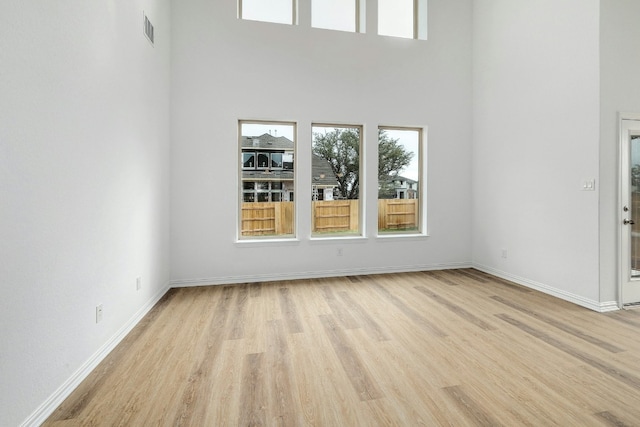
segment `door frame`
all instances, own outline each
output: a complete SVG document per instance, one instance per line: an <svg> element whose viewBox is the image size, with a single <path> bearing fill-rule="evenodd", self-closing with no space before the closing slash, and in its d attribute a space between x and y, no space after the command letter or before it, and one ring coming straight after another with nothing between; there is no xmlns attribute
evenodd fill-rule
<svg viewBox="0 0 640 427"><path fill-rule="evenodd" d="M627 184L623 178L623 171L629 167L628 138L624 131L624 125L625 121L637 121L640 127L640 113L620 112L618 122L618 133L619 137L618 152L619 156L618 165L618 205L616 210L617 214L616 224L618 236L618 305L619 309L624 309L624 284L629 271L625 268L626 263L623 258L630 255L628 248L625 250L623 242L627 242L623 235L626 229L622 224L623 219L626 214L623 210L623 200L626 198L625 191Z"/></svg>

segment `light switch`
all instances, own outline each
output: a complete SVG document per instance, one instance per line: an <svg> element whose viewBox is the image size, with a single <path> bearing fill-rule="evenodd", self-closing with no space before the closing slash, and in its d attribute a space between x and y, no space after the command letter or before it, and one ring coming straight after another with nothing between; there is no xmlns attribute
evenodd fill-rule
<svg viewBox="0 0 640 427"><path fill-rule="evenodd" d="M595 191L595 179L592 179L588 180L584 180L582 183L582 191Z"/></svg>

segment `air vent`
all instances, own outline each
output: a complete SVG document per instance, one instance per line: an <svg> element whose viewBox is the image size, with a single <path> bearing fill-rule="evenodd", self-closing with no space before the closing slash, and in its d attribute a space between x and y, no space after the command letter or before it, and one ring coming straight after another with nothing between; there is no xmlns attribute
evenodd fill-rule
<svg viewBox="0 0 640 427"><path fill-rule="evenodd" d="M154 27L148 18L145 13L144 18L144 33L147 38L151 43L153 46L154 42Z"/></svg>

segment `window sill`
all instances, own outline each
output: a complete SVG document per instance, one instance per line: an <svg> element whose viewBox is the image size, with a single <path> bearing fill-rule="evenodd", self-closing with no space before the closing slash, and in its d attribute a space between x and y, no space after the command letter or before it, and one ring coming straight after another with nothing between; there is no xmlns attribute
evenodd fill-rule
<svg viewBox="0 0 640 427"><path fill-rule="evenodd" d="M350 242L361 243L365 242L369 240L367 237L359 235L354 235L350 236L328 237L311 237L310 240L311 243L330 243L338 241L341 242Z"/></svg>
<svg viewBox="0 0 640 427"><path fill-rule="evenodd" d="M290 238L284 238L262 239L248 239L236 240L235 243L238 247L257 247L280 246L296 246L300 244L300 240L294 237Z"/></svg>
<svg viewBox="0 0 640 427"><path fill-rule="evenodd" d="M377 235L376 240L381 242L385 242L401 240L426 240L430 235L421 233L417 234L416 233L410 234L403 234L399 233L397 234L391 234Z"/></svg>

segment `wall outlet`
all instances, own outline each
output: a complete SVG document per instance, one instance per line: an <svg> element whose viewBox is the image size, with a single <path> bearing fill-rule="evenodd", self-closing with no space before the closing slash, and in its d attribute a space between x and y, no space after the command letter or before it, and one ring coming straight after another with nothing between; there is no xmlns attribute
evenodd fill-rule
<svg viewBox="0 0 640 427"><path fill-rule="evenodd" d="M96 306L96 323L100 323L102 321L103 315L103 306L104 305L100 304Z"/></svg>
<svg viewBox="0 0 640 427"><path fill-rule="evenodd" d="M503 259L507 259L508 255L508 251L506 249L502 249L501 252L501 256Z"/></svg>
<svg viewBox="0 0 640 427"><path fill-rule="evenodd" d="M141 277L137 277L136 280L136 290L139 291L141 289L142 285Z"/></svg>
<svg viewBox="0 0 640 427"><path fill-rule="evenodd" d="M337 248L337 256L343 256L343 248Z"/></svg>

